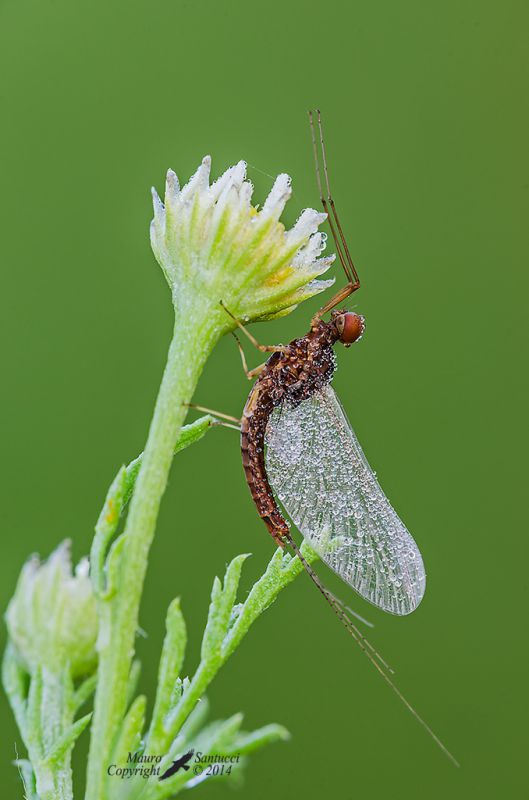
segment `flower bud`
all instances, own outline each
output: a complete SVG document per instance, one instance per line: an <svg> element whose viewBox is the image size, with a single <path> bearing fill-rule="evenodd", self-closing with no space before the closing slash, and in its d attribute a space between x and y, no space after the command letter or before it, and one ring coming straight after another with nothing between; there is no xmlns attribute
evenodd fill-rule
<svg viewBox="0 0 529 800"><path fill-rule="evenodd" d="M96 662L97 617L96 602L88 572L88 559L82 559L72 576L72 570L69 541L61 544L43 564L35 555L24 565L19 578L15 593L8 606L6 617L9 634L24 665L31 674L39 667L44 667L57 674L68 665L73 678L89 673L94 669Z"/></svg>

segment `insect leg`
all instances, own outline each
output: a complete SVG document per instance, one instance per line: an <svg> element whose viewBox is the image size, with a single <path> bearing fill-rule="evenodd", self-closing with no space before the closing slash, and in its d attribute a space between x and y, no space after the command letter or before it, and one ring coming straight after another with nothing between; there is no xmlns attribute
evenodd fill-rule
<svg viewBox="0 0 529 800"><path fill-rule="evenodd" d="M336 210L330 187L320 110L317 110L320 142L327 195L326 199L322 186L313 114L310 110L309 116L312 138L316 172L317 182L323 208L326 213L338 256L345 273L348 283L331 298L318 312L313 319L314 323L324 314L338 305L351 294L359 288L360 282L345 239L344 234Z"/></svg>
<svg viewBox="0 0 529 800"><path fill-rule="evenodd" d="M239 425L235 425L228 422L223 422L225 421L215 419L213 423L212 424L235 430L236 431L240 433L240 427Z"/></svg>
<svg viewBox="0 0 529 800"><path fill-rule="evenodd" d="M346 274L350 282L358 288L360 284L357 272L352 259L338 216L335 206L334 200L331 192L327 166L326 153L323 135L323 129L320 111L318 109L318 123L323 163L327 194L327 200L330 205L335 222L337 227L347 263Z"/></svg>
<svg viewBox="0 0 529 800"><path fill-rule="evenodd" d="M242 366L247 378L251 380L258 376L264 368L266 366L266 362L250 370L248 370L245 354L241 344L236 334L232 333L233 336L237 344L241 358Z"/></svg>
<svg viewBox="0 0 529 800"><path fill-rule="evenodd" d="M282 352L285 350L285 346L281 345L266 345L260 344L257 340L247 329L240 320L235 317L224 304L221 300L220 304L226 312L241 330L244 334L255 347L262 352Z"/></svg>
<svg viewBox="0 0 529 800"><path fill-rule="evenodd" d="M188 407L205 413L210 414L221 419L229 421L238 424L240 429L241 420L233 416L199 405L191 403L187 403L189 404L184 404Z"/></svg>

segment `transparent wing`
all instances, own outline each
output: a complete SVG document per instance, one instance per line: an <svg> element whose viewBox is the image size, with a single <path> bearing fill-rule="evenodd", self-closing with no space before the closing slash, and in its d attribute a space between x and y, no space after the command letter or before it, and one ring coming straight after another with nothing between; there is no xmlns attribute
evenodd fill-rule
<svg viewBox="0 0 529 800"><path fill-rule="evenodd" d="M266 439L266 467L271 486L295 525L325 563L367 600L386 611L399 615L409 614L418 606L424 594L425 574L422 558L417 545L383 493L339 402L332 388L328 386L294 408L286 403L274 410L269 422Z"/></svg>

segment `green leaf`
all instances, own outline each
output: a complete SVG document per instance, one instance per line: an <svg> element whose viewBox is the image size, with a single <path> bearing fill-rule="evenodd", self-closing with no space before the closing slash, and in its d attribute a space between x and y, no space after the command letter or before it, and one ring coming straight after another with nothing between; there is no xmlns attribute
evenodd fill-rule
<svg viewBox="0 0 529 800"><path fill-rule="evenodd" d="M178 736L183 737L183 741L190 742L198 733L202 727L209 713L209 701L204 695L198 702L188 717L186 721L182 726Z"/></svg>
<svg viewBox="0 0 529 800"><path fill-rule="evenodd" d="M127 691L127 706L129 706L133 699L136 691L140 676L141 672L141 663L139 659L135 659L132 664L129 676Z"/></svg>
<svg viewBox="0 0 529 800"><path fill-rule="evenodd" d="M290 733L286 728L278 724L269 724L249 733L242 732L239 736L234 739L231 745L230 753L237 753L246 754L254 751L268 744L280 741L288 741L290 738Z"/></svg>
<svg viewBox="0 0 529 800"><path fill-rule="evenodd" d="M72 703L73 705L73 712L76 713L81 707L91 696L95 688L97 680L97 674L96 672L82 682L75 692Z"/></svg>
<svg viewBox="0 0 529 800"><path fill-rule="evenodd" d="M239 712L227 719L213 725L211 736L212 740L209 746L209 750L213 744L222 754L229 748L235 736L239 733L244 717L243 713ZM204 750L208 749L205 745Z"/></svg>
<svg viewBox="0 0 529 800"><path fill-rule="evenodd" d="M206 434L209 429L215 422L214 417L208 414L201 417L193 422L182 427L174 452L177 453L200 440Z"/></svg>
<svg viewBox="0 0 529 800"><path fill-rule="evenodd" d="M227 568L223 587L219 579L215 578L212 591L209 612L201 649L201 661L191 681L189 688L183 692L179 701L166 719L167 744L169 745L177 736L183 724L221 667L235 650L251 626L261 614L274 601L281 590L303 571L303 566L297 557L293 557L278 548L274 554L264 574L256 583L242 606L237 607L237 614L233 613L242 567L247 555L243 554L235 558ZM309 564L317 558L316 553L306 546L302 546L302 553Z"/></svg>
<svg viewBox="0 0 529 800"><path fill-rule="evenodd" d="M220 656L221 645L227 631L240 580L242 566L249 554L241 554L233 559L226 571L223 587L218 578L215 578L212 591L207 623L202 642L201 656L204 661Z"/></svg>
<svg viewBox="0 0 529 800"><path fill-rule="evenodd" d="M93 714L89 713L72 724L58 740L46 755L45 760L49 766L54 767L60 766L61 760L73 746L80 735L87 726Z"/></svg>
<svg viewBox="0 0 529 800"><path fill-rule="evenodd" d="M2 666L2 678L4 689L11 705L18 727L27 746L27 713L26 688L28 677L26 673L23 669L16 655L15 649L11 642L8 642L4 655Z"/></svg>
<svg viewBox="0 0 529 800"><path fill-rule="evenodd" d="M115 594L118 588L120 575L121 559L126 541L126 536L123 532L118 538L114 540L110 548L106 562L106 572L107 576L106 583L106 588L100 592L100 598L105 601L109 601Z"/></svg>
<svg viewBox="0 0 529 800"><path fill-rule="evenodd" d="M243 718L243 714L237 713L228 719L214 722L202 729L192 743L195 751L207 754L217 753L223 756L230 748L230 744L239 731ZM172 777L158 784L153 793L153 797L160 798L172 796L186 784L194 779L193 773L179 772ZM172 750L160 765L161 771L166 768L179 752Z"/></svg>
<svg viewBox="0 0 529 800"><path fill-rule="evenodd" d="M166 619L166 635L164 640L158 673L158 682L152 720L149 733L149 741L158 741L163 731L165 717L170 712L175 685L180 674L184 659L187 637L185 622L181 611L179 598L175 598L169 606Z"/></svg>
<svg viewBox="0 0 529 800"><path fill-rule="evenodd" d="M30 761L26 759L16 759L13 763L18 769L24 788L24 792L25 800L38 800L35 783L35 775Z"/></svg>
<svg viewBox="0 0 529 800"><path fill-rule="evenodd" d="M96 593L109 598L108 591L105 591L105 582L104 569L106 556L109 544L116 532L124 509L133 493L134 487L143 459L143 452L127 465L120 468L109 489L97 522L90 556L91 574ZM174 452L177 453L201 439L212 425L214 421L210 415L205 415L192 423L182 427Z"/></svg>
<svg viewBox="0 0 529 800"><path fill-rule="evenodd" d="M31 678L27 706L27 739L26 744L28 749L36 753L41 757L43 756L43 739L42 734L41 711L43 682L42 677L42 670L37 668Z"/></svg>
<svg viewBox="0 0 529 800"><path fill-rule="evenodd" d="M146 696L140 695L134 701L130 707L123 721L119 736L113 754L113 759L115 763L120 765L126 761L129 752L136 752L140 747L145 718L146 704Z"/></svg>
<svg viewBox="0 0 529 800"><path fill-rule="evenodd" d="M180 431L179 437L174 448L174 454L176 454L202 439L215 421L211 415L205 415L191 423L183 426ZM127 465L126 470L127 475L126 482L126 488L124 498L124 505L129 501L134 489L135 482L143 460L143 453L142 453Z"/></svg>
<svg viewBox="0 0 529 800"><path fill-rule="evenodd" d="M106 554L109 543L116 532L125 502L125 494L127 490L127 467L121 466L109 489L95 528L95 534L92 545L90 557L90 570L95 592L100 595L104 590L105 582L104 569Z"/></svg>
<svg viewBox="0 0 529 800"><path fill-rule="evenodd" d="M224 662L232 654L257 618L274 602L280 592L303 571L303 566L298 557L293 557L278 547L263 576L255 583L246 600L239 612L222 645L222 657ZM309 564L316 560L318 556L309 546L304 543L301 548L302 554Z"/></svg>

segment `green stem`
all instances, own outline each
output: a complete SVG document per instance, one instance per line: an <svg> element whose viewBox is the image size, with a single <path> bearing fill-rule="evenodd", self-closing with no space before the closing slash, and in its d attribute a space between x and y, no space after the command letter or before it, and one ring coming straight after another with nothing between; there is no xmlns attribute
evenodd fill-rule
<svg viewBox="0 0 529 800"><path fill-rule="evenodd" d="M125 541L120 568L118 589L110 598L99 600L100 628L98 645L99 657L98 677L88 765L86 800L103 800L105 779L114 743L126 710L127 685L134 652L134 641L138 624L138 615L149 550L154 534L160 503L165 489L177 439L198 379L209 354L225 329L225 321L218 312L203 307L199 309L187 308L185 313L177 314L174 331L149 433L125 528Z"/></svg>
<svg viewBox="0 0 529 800"><path fill-rule="evenodd" d="M66 682L70 677L56 674L44 667L42 673L41 723L43 748L45 753L50 751L65 729L69 727L73 721L73 715L70 702L66 690ZM36 781L38 797L44 800L69 800L73 799L71 760L71 747L60 758L58 762L51 764L45 759L35 767Z"/></svg>

